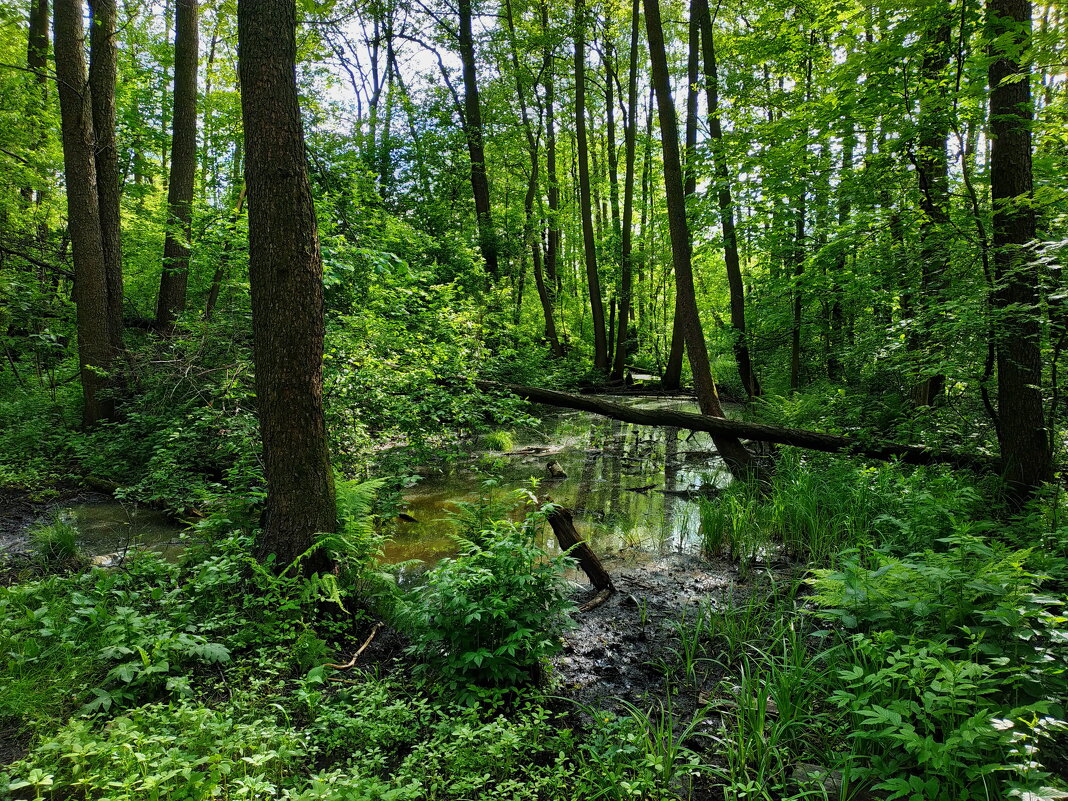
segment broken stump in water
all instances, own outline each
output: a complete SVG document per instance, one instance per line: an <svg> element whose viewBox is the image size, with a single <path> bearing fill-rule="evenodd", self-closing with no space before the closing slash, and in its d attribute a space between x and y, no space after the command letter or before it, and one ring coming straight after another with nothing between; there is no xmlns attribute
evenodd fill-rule
<svg viewBox="0 0 1068 801"><path fill-rule="evenodd" d="M548 474L551 479L562 479L567 478L567 475L558 461L554 460L548 463L546 467Z"/></svg>
<svg viewBox="0 0 1068 801"><path fill-rule="evenodd" d="M614 593L614 587L611 578L596 555L589 546L581 537L576 529L571 511L561 506L554 506L547 518L562 549L566 551L576 558L581 568L598 591L607 590Z"/></svg>

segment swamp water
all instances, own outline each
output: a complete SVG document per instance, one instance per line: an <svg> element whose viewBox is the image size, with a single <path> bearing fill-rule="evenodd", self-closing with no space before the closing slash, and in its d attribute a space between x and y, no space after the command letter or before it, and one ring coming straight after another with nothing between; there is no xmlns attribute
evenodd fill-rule
<svg viewBox="0 0 1068 801"><path fill-rule="evenodd" d="M385 546L386 563L419 561L403 571L410 579L458 549L452 536L458 529L454 518L465 504L492 503L496 512L519 520L526 510L519 492L530 489L535 478L537 498L571 508L579 531L598 555L644 560L669 553L695 550L699 540L699 507L688 498L726 484L731 479L707 434L628 424L584 412L549 410L536 427L513 432L511 449L505 452L478 450L440 475L424 477L404 494L405 511L416 522L399 522L392 541ZM51 514L78 531L78 547L89 556L119 555L133 548L147 548L174 559L184 547L179 538L184 526L160 511L110 501L74 504L59 509ZM617 398L634 407L694 410L694 404L677 398ZM539 532L540 544L552 555L560 550L548 524ZM567 477L550 478L547 467L555 461ZM485 483L492 476L492 488Z"/></svg>
<svg viewBox="0 0 1068 801"><path fill-rule="evenodd" d="M573 511L577 528L598 555L646 559L671 552L693 551L699 543L699 506L689 500L697 494L708 493L730 481L730 475L707 434L629 424L585 412L551 410L536 427L515 432L510 450L473 452L471 460L454 466L442 475L426 477L405 493L406 512L415 522L400 522L393 541L386 546L386 561L393 563L416 559L428 565L456 552L454 516L461 510L459 504L475 504L487 500L511 511L510 517L518 520L525 510L519 492L532 489L531 479L538 481L534 492L541 501L551 500ZM637 407L696 411L695 404L674 398L613 398ZM560 551L548 524L539 533L540 543L551 555ZM556 462L567 478L550 478L547 465ZM484 483L491 476L493 487Z"/></svg>

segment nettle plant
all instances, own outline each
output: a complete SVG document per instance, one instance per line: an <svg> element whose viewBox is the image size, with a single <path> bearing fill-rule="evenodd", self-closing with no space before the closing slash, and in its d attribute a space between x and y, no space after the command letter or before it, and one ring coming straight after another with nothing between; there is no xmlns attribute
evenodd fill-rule
<svg viewBox="0 0 1068 801"><path fill-rule="evenodd" d="M534 542L537 529L544 522L545 510L537 510L520 523L498 521L479 532L477 538L459 538L462 552L456 559L445 559L427 574L426 583L410 593L402 616L412 639L411 651L424 661L423 670L436 674L441 682L465 701L505 694L517 687L539 681L545 661L560 649L560 634L572 625L568 614L573 608L561 573L571 562L567 556L550 557ZM527 500L537 503L532 494Z"/></svg>

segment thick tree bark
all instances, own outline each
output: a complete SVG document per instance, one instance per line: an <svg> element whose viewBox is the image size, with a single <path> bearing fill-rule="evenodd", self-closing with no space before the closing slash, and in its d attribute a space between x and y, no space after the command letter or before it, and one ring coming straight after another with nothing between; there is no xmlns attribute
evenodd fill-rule
<svg viewBox="0 0 1068 801"><path fill-rule="evenodd" d="M677 294L688 355L699 405L703 414L724 417L711 371L708 354L697 306L691 260L691 242L686 212L683 179L679 149L678 130L671 90L658 0L645 0L644 4L652 71L652 81L656 95L660 122L665 188ZM755 465L752 456L736 437L717 433L712 437L717 449L735 476L741 476L750 472Z"/></svg>
<svg viewBox="0 0 1068 801"><path fill-rule="evenodd" d="M112 401L107 397L108 373L111 366L112 349L109 341L107 290L94 157L95 138L93 128L91 100L84 55L83 6L80 0L56 0L54 10L54 45L61 114L69 228L75 272L74 297L76 308L79 360L84 399L83 424L88 427L108 418L112 412Z"/></svg>
<svg viewBox="0 0 1068 801"><path fill-rule="evenodd" d="M335 495L322 407L322 364L324 329L322 266L296 86L295 0L238 0L239 67L246 150L245 172L249 206L249 259L256 391L268 491L258 552L276 557L276 568L283 569L315 543L316 533L336 530ZM304 562L305 571L327 568L328 557L321 553Z"/></svg>
<svg viewBox="0 0 1068 801"><path fill-rule="evenodd" d="M612 374L614 380L621 381L624 377L629 338L629 322L632 311L633 273L633 215L636 150L638 53L640 18L640 0L632 0L631 34L629 60L627 111L624 134L625 164L623 213L621 241L621 279L619 313L617 324L616 348Z"/></svg>
<svg viewBox="0 0 1068 801"><path fill-rule="evenodd" d="M702 48L704 57L704 71L709 133L715 177L718 185L717 197L723 242L724 260L730 295L730 311L731 325L734 330L733 349L742 386L751 399L761 396L761 388L753 367L746 334L745 309L745 291L742 277L735 224L734 209L719 112L719 81L711 18L707 0L693 0L691 15L695 16L700 27Z"/></svg>
<svg viewBox="0 0 1068 801"><path fill-rule="evenodd" d="M176 0L176 21L173 120L170 175L168 194L168 220L163 257L163 267L156 311L156 326L162 330L171 329L178 314L185 309L189 267L193 192L196 167L198 34L197 29L198 0Z"/></svg>
<svg viewBox="0 0 1068 801"><path fill-rule="evenodd" d="M996 460L980 456L928 448L922 445L876 444L858 441L848 437L800 429L746 422L708 415L662 409L639 408L585 395L576 395L532 387L484 382L476 382L480 388L505 390L532 402L590 412L633 424L682 429L705 432L717 437L743 438L831 453L853 454L886 461L898 460L908 464L943 464L982 471L998 469Z"/></svg>
<svg viewBox="0 0 1068 801"><path fill-rule="evenodd" d="M459 53L461 61L464 87L463 107L465 119L464 131L466 136L470 163L470 177L474 199L480 248L490 277L495 280L499 274L499 263L496 232L493 221L485 156L483 133L472 24L472 0L459 0L457 5L459 28Z"/></svg>
<svg viewBox="0 0 1068 801"><path fill-rule="evenodd" d="M1037 310L1039 273L1027 246L1035 237L1035 216L1032 203L1031 83L1016 76L1030 73L1030 65L1020 62L1018 53L1026 53L1030 44L1031 4L1026 0L988 0L987 9L992 59L988 72L990 91L990 177L994 213L992 238L994 253L995 290L991 302L998 316L996 339L998 378L999 445L1011 500L1019 505L1052 477L1052 454L1044 423L1040 334L1040 314Z"/></svg>
<svg viewBox="0 0 1068 801"><path fill-rule="evenodd" d="M592 214L591 186L587 132L585 93L586 27L586 9L583 0L576 0L574 13L576 141L579 179L580 209L583 237L584 257L594 332L594 367L599 373L607 374L609 366L605 318L597 263L596 242Z"/></svg>
<svg viewBox="0 0 1068 801"><path fill-rule="evenodd" d="M116 354L123 350L123 278L120 219L120 198L118 153L115 137L116 114L115 99L116 73L116 22L117 12L115 0L90 0L91 23L89 81L92 98L92 110L95 139L95 159L102 245L104 254L107 295L109 340Z"/></svg>

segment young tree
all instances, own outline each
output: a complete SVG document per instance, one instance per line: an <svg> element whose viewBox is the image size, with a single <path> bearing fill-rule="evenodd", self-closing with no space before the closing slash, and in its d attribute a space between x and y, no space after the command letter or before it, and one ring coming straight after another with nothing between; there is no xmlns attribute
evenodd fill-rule
<svg viewBox="0 0 1068 801"><path fill-rule="evenodd" d="M632 0L631 29L628 81L628 95L624 137L625 161L624 196L620 260L621 270L620 301L615 355L611 377L618 381L624 378L629 336L628 328L632 310L633 276L633 214L636 149L638 54L640 19L640 0Z"/></svg>
<svg viewBox="0 0 1068 801"><path fill-rule="evenodd" d="M313 545L316 533L336 530L335 496L322 407L322 362L324 333L322 267L296 84L296 0L238 0L239 71L246 146L245 172L249 210L249 261L256 391L267 481L267 496L259 552L277 557L276 566L284 568ZM327 555L318 553L304 563L306 571L326 568Z"/></svg>
<svg viewBox="0 0 1068 801"><path fill-rule="evenodd" d="M470 161L470 177L474 198L480 246L489 276L495 280L499 274L499 265L497 239L492 213L484 144L484 131L482 121L472 24L472 0L459 0L457 5L459 28L459 53L461 61L464 87L463 112L465 123L464 127Z"/></svg>
<svg viewBox="0 0 1068 801"><path fill-rule="evenodd" d="M198 33L198 0L176 0L176 21L173 120L170 176L168 192L168 220L163 257L163 267L156 311L156 326L162 330L172 327L177 316L185 307L189 267L193 191L196 169Z"/></svg>
<svg viewBox="0 0 1068 801"><path fill-rule="evenodd" d="M996 344L998 380L998 435L1004 471L1012 502L1021 504L1043 483L1052 479L1052 455L1044 421L1041 386L1042 368L1037 267L1027 247L1035 235L1035 214L1031 202L1032 166L1030 65L1022 60L1030 45L1031 7L1029 0L988 0L987 11L991 47L988 77L990 92L990 172L992 200L995 289L991 302L997 315Z"/></svg>
<svg viewBox="0 0 1068 801"><path fill-rule="evenodd" d="M61 113L69 229L75 272L74 292L80 371L83 390L83 425L91 426L109 417L112 411L112 401L107 396L107 374L111 366L112 347L109 340L107 291L94 158L95 143L91 103L84 53L83 6L80 0L56 0L54 8L54 46Z"/></svg>
<svg viewBox="0 0 1068 801"><path fill-rule="evenodd" d="M731 325L734 330L733 349L742 385L750 399L761 395L761 387L755 374L746 336L745 299L736 231L734 209L719 112L719 79L711 17L707 0L693 0L691 11L700 29L701 46L704 58L704 73L710 143L712 151L714 173L717 186L716 190L723 242L724 259L729 288Z"/></svg>

